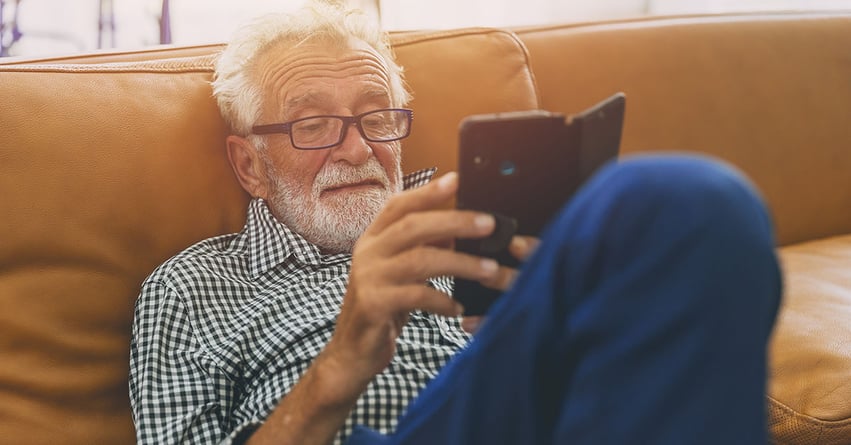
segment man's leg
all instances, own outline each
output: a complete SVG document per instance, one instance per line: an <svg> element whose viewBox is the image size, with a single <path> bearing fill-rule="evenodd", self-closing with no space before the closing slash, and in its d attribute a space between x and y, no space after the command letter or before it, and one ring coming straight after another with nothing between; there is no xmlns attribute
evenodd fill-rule
<svg viewBox="0 0 851 445"><path fill-rule="evenodd" d="M774 250L771 223L760 200L742 178L724 166L698 157L656 157L636 158L605 168L573 199L543 236L539 249L525 265L514 287L500 299L468 349L457 356L412 404L388 443L413 444L557 444L757 444L766 442L765 398L766 345L776 314L782 285ZM356 435L351 443L366 443L368 434Z"/></svg>

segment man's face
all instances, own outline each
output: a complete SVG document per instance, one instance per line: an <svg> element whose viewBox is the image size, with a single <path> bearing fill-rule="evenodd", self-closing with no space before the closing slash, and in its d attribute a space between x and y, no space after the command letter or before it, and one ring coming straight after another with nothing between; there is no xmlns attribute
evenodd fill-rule
<svg viewBox="0 0 851 445"><path fill-rule="evenodd" d="M262 155L265 163L269 194L266 198L275 217L326 252L348 252L391 195L402 188L399 141L388 143L366 142L355 127L349 127L342 144L331 148L316 150L298 150L292 147L288 134L267 135L267 149ZM259 123L277 123L317 115L351 116L377 109L391 107L389 76L383 60L366 44L355 40L348 49L341 50L313 44L282 50L272 47L258 66L264 97L264 108Z"/></svg>

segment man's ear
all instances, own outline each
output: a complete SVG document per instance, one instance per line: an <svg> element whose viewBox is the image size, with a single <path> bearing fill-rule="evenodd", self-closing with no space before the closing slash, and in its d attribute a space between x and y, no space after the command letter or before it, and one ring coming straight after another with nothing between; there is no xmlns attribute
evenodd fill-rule
<svg viewBox="0 0 851 445"><path fill-rule="evenodd" d="M235 135L229 135L226 140L228 158L238 180L243 188L253 197L268 199L268 182L265 165L260 155L255 148L246 138Z"/></svg>

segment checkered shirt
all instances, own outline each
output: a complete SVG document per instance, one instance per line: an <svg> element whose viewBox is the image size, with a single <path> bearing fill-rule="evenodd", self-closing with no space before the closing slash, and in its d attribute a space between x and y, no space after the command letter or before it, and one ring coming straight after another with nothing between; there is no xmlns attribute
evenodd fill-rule
<svg viewBox="0 0 851 445"><path fill-rule="evenodd" d="M165 262L145 280L136 304L132 330L129 384L133 416L139 444L230 443L244 438L264 421L312 363L332 335L347 284L351 254L324 255L309 242L276 220L263 200L256 199L250 202L246 224L241 232L203 240ZM409 401L432 379L450 357L465 346L470 338L461 330L459 320L415 312L397 341L397 351L389 366L369 384L334 441L341 444L358 423L383 433L391 432ZM405 177L405 189L428 182L436 169L427 169ZM430 280L432 286L451 294L452 280L443 277Z"/></svg>

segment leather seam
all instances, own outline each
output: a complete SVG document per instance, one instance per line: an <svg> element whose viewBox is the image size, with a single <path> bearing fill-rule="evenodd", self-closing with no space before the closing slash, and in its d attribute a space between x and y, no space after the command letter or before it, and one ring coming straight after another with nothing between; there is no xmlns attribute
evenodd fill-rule
<svg viewBox="0 0 851 445"><path fill-rule="evenodd" d="M794 419L805 422L823 429L836 429L851 426L851 418L838 420L825 420L801 413L785 404L779 401L775 398L771 396L767 396L767 399L774 404L776 408L791 414Z"/></svg>
<svg viewBox="0 0 851 445"><path fill-rule="evenodd" d="M529 26L520 26L512 29L519 35L560 30L589 29L617 26L639 25L660 26L678 25L687 23L691 25L712 24L724 19L738 20L755 19L753 20L768 19L783 20L827 18L846 18L851 14L851 10L802 11L749 12L734 13L666 15L654 16L644 16L598 21L586 21L548 26L533 25Z"/></svg>
<svg viewBox="0 0 851 445"><path fill-rule="evenodd" d="M118 62L66 64L57 63L45 64L0 65L0 72L33 72L56 73L210 73L214 70L212 64L215 59L216 55L207 55L188 58L165 59L134 62Z"/></svg>

